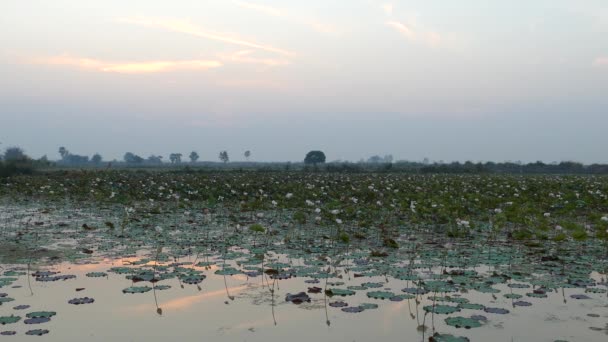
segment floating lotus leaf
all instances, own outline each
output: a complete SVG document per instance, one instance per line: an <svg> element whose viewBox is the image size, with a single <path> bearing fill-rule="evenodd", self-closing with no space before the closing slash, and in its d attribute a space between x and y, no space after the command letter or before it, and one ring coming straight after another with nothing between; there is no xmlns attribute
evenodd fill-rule
<svg viewBox="0 0 608 342"><path fill-rule="evenodd" d="M431 301L443 301L455 303L468 303L469 301L468 299L461 297L452 297L448 296L442 297L435 296L431 296L427 298Z"/></svg>
<svg viewBox="0 0 608 342"><path fill-rule="evenodd" d="M570 296L571 298L579 300L590 299L592 299L588 296L583 294L574 294Z"/></svg>
<svg viewBox="0 0 608 342"><path fill-rule="evenodd" d="M47 317L37 317L35 318L29 318L24 320L24 323L27 324L39 324L49 322L51 319Z"/></svg>
<svg viewBox="0 0 608 342"><path fill-rule="evenodd" d="M49 333L49 330L43 329L37 329L33 330L30 330L25 333L27 335L41 336Z"/></svg>
<svg viewBox="0 0 608 342"><path fill-rule="evenodd" d="M112 268L111 268L107 271L110 272L120 274L129 274L134 272L136 270L126 267L114 267Z"/></svg>
<svg viewBox="0 0 608 342"><path fill-rule="evenodd" d="M379 299L383 299L381 300L388 299L396 296L395 295L395 294L391 292L385 291L371 291L366 293L368 298Z"/></svg>
<svg viewBox="0 0 608 342"><path fill-rule="evenodd" d="M363 291L368 289L368 288L364 286L359 285L357 286L347 286L347 289L355 291Z"/></svg>
<svg viewBox="0 0 608 342"><path fill-rule="evenodd" d="M430 292L456 292L457 290L454 286L444 281L428 281L423 284L424 288Z"/></svg>
<svg viewBox="0 0 608 342"><path fill-rule="evenodd" d="M126 294L130 294L143 293L148 292L152 290L152 287L146 286L142 286L144 287L129 287L122 290L122 292Z"/></svg>
<svg viewBox="0 0 608 342"><path fill-rule="evenodd" d="M532 303L525 301L515 301L517 302L513 302L513 306L521 306L525 307L533 305L532 304Z"/></svg>
<svg viewBox="0 0 608 342"><path fill-rule="evenodd" d="M517 288L521 289L526 288L530 288L530 285L526 284L516 283L513 283L506 285L511 288Z"/></svg>
<svg viewBox="0 0 608 342"><path fill-rule="evenodd" d="M406 288L402 289L402 291L407 293L414 294L418 294L422 295L428 293L429 291L423 288Z"/></svg>
<svg viewBox="0 0 608 342"><path fill-rule="evenodd" d="M232 267L225 267L227 268L219 269L216 272L215 270L215 274L220 275L228 275L232 276L233 275L239 274L242 272Z"/></svg>
<svg viewBox="0 0 608 342"><path fill-rule="evenodd" d="M14 299L10 297L0 297L0 305L4 304L2 303L10 302L14 301Z"/></svg>
<svg viewBox="0 0 608 342"><path fill-rule="evenodd" d="M587 288L585 291L585 292L590 293L602 294L607 292L607 290L606 289L596 288Z"/></svg>
<svg viewBox="0 0 608 342"><path fill-rule="evenodd" d="M522 295L518 294L504 294L503 296L508 299L519 299L523 297Z"/></svg>
<svg viewBox="0 0 608 342"><path fill-rule="evenodd" d="M341 286L345 284L344 282L328 282L327 284L330 286Z"/></svg>
<svg viewBox="0 0 608 342"><path fill-rule="evenodd" d="M510 311L508 309L500 308L487 307L483 310L488 313L501 314L508 314Z"/></svg>
<svg viewBox="0 0 608 342"><path fill-rule="evenodd" d="M287 302L291 302L295 304L300 304L304 302L310 302L311 300L309 296L304 292L299 292L301 293L293 294L287 294L285 299Z"/></svg>
<svg viewBox="0 0 608 342"><path fill-rule="evenodd" d="M345 302L341 301L334 301L336 302L331 302L328 304L329 306L339 308L346 307L349 305Z"/></svg>
<svg viewBox="0 0 608 342"><path fill-rule="evenodd" d="M308 293L320 293L324 290L322 288L318 287L309 287L308 289Z"/></svg>
<svg viewBox="0 0 608 342"><path fill-rule="evenodd" d="M432 306L434 305L427 305L429 306L424 306L423 309L427 312L431 312L439 314L451 314L456 312L460 312L462 310L458 307L445 305L438 305Z"/></svg>
<svg viewBox="0 0 608 342"><path fill-rule="evenodd" d="M458 337L448 334L443 334L435 333L434 335L429 338L429 342L470 342L469 338L465 337Z"/></svg>
<svg viewBox="0 0 608 342"><path fill-rule="evenodd" d="M153 287L157 290L167 290L171 288L171 286L169 285L157 285Z"/></svg>
<svg viewBox="0 0 608 342"><path fill-rule="evenodd" d="M181 277L181 281L186 284L193 285L201 283L206 277L205 275L197 274L191 274Z"/></svg>
<svg viewBox="0 0 608 342"><path fill-rule="evenodd" d="M100 277L106 277L107 275L107 273L103 272L91 272L86 274L87 277L97 278Z"/></svg>
<svg viewBox="0 0 608 342"><path fill-rule="evenodd" d="M50 311L49 311L38 311L34 312L31 312L26 314L26 317L31 318L49 318L54 316L58 313Z"/></svg>
<svg viewBox="0 0 608 342"><path fill-rule="evenodd" d="M371 288L381 288L383 285L383 283L378 283L366 282L361 284L362 287Z"/></svg>
<svg viewBox="0 0 608 342"><path fill-rule="evenodd" d="M12 315L10 316L0 316L0 324L3 325L15 323L21 320L21 318L20 316L16 316Z"/></svg>
<svg viewBox="0 0 608 342"><path fill-rule="evenodd" d="M15 310L24 310L30 308L30 305L19 305L12 308Z"/></svg>
<svg viewBox="0 0 608 342"><path fill-rule="evenodd" d="M355 291L344 289L330 288L332 289L327 289L325 292L327 296L350 296L355 294Z"/></svg>
<svg viewBox="0 0 608 342"><path fill-rule="evenodd" d="M359 313L365 310L363 307L359 306L355 306L353 307L345 307L341 309L343 312L352 313Z"/></svg>
<svg viewBox="0 0 608 342"><path fill-rule="evenodd" d="M82 297L84 298L75 298L68 301L69 304L79 305L86 304L90 304L94 302L95 300L92 298L86 297Z"/></svg>
<svg viewBox="0 0 608 342"><path fill-rule="evenodd" d="M59 275L55 276L47 276L35 277L36 281L45 282L53 282L61 280L63 281L71 279L75 279L77 277L74 275Z"/></svg>
<svg viewBox="0 0 608 342"><path fill-rule="evenodd" d="M459 303L458 306L459 307L462 309L479 310L484 310L485 308L485 306L480 304L470 303Z"/></svg>
<svg viewBox="0 0 608 342"><path fill-rule="evenodd" d="M450 317L445 319L446 324L457 328L461 328L462 327L466 329L481 327L482 323L478 320L470 318L460 317L462 316L459 316L455 317Z"/></svg>
<svg viewBox="0 0 608 342"><path fill-rule="evenodd" d="M379 307L378 304L370 303L362 303L359 307L365 310L372 309L377 309Z"/></svg>
<svg viewBox="0 0 608 342"><path fill-rule="evenodd" d="M16 332L14 331L2 331L1 333L0 331L0 335L7 336L11 336L16 335Z"/></svg>
<svg viewBox="0 0 608 342"><path fill-rule="evenodd" d="M548 297L546 293L537 293L531 292L533 293L526 293L526 296L534 298L546 298Z"/></svg>

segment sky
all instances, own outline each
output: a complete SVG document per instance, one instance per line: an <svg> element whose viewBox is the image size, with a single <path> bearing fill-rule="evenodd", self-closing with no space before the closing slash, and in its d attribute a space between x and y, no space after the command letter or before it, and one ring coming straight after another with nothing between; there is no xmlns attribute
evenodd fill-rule
<svg viewBox="0 0 608 342"><path fill-rule="evenodd" d="M324 150L328 160L358 160L376 154L392 154L396 160L467 161L572 161L608 163L608 4L605 0L462 0L458 1L414 0L377 1L373 0L233 0L1 0L0 9L0 149L19 145L31 156L58 159L58 148L63 145L72 153L90 155L99 152L106 160L119 159L128 151L144 156L197 151L202 160L216 160L220 150L228 150L231 160L244 160L243 151L250 150L255 161L300 161L309 150Z"/></svg>

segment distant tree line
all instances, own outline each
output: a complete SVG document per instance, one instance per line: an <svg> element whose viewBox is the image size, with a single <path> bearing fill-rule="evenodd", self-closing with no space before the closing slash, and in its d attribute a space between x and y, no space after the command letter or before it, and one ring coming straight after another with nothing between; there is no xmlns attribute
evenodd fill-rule
<svg viewBox="0 0 608 342"><path fill-rule="evenodd" d="M24 150L18 147L9 147L5 149L4 154L0 154L0 178L2 178L20 174L32 174L37 167L48 167L50 163L45 155L38 160L34 160L25 154Z"/></svg>
<svg viewBox="0 0 608 342"><path fill-rule="evenodd" d="M308 152L301 163L282 162L250 162L251 151L247 150L243 154L247 162L230 162L228 151L224 150L218 153L219 162L201 161L198 152L192 151L188 156L189 162L182 162L182 153L170 153L168 162L163 162L163 156L154 155L144 158L132 152L125 153L122 161L105 162L100 154L96 153L90 157L71 153L64 147L60 147L58 151L61 158L56 162L52 162L45 156L35 160L28 156L23 149L16 147L7 147L0 156L0 177L5 177L16 174L26 174L34 172L37 168L46 168L54 166L85 167L148 167L170 167L178 165L183 165L188 168L192 167L214 169L252 170L259 171L298 171L337 172L398 172L428 174L435 173L458 174L572 174L608 174L608 164L597 164L585 165L581 163L570 161L557 162L548 164L540 161L532 163L510 162L454 162L446 163L442 161L436 162L431 162L427 159L420 161L407 161L403 160L393 161L392 155L375 155L357 162L333 161L327 163L324 151L314 150Z"/></svg>

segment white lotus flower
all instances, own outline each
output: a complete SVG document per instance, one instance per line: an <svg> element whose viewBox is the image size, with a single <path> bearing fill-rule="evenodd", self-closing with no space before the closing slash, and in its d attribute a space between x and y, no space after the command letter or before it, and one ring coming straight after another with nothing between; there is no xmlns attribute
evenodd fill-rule
<svg viewBox="0 0 608 342"><path fill-rule="evenodd" d="M603 216L602 218L601 216L601 221L606 222L608 222L608 216Z"/></svg>
<svg viewBox="0 0 608 342"><path fill-rule="evenodd" d="M456 222L458 226L467 227L467 228L470 227L470 222L466 220L457 219Z"/></svg>
<svg viewBox="0 0 608 342"><path fill-rule="evenodd" d="M552 215L548 212L547 212L542 215L545 217L549 217Z"/></svg>
<svg viewBox="0 0 608 342"><path fill-rule="evenodd" d="M293 196L293 194L291 193L287 193L285 197L288 199L292 198Z"/></svg>

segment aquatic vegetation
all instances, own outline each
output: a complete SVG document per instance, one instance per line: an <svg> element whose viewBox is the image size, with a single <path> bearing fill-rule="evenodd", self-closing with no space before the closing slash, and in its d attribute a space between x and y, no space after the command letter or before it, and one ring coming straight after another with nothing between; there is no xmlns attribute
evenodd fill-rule
<svg viewBox="0 0 608 342"><path fill-rule="evenodd" d="M468 337L441 334L455 328L491 327L498 315L507 329L511 318L557 302L567 305L606 303L608 260L607 206L608 180L603 178L555 176L461 176L375 174L348 175L338 174L211 173L207 174L120 172L71 175L67 177L21 177L10 180L10 185L0 187L0 198L11 199L2 207L0 251L1 283L0 305L17 299L17 304L25 303L12 287L21 286L32 292L43 287L69 286L92 297L107 284L120 284L111 291L125 301L153 304L154 317L176 314L163 303L174 297L219 294L228 309L246 298L240 291L259 291L254 305L266 306L278 323L274 306L291 303L291 310L325 310L326 322L353 313L368 311L359 317L376 317L372 309L387 310L398 307L419 327L412 334L422 334L432 341L469 341ZM25 324L46 323L56 314L50 310L27 313ZM60 299L76 305L94 303L93 297ZM0 322L20 321L16 311L7 311ZM223 286L219 291L208 287L220 281ZM75 272L71 266L81 266L85 271ZM19 305L12 310L24 310L30 307Z"/></svg>

